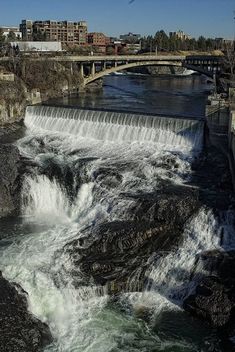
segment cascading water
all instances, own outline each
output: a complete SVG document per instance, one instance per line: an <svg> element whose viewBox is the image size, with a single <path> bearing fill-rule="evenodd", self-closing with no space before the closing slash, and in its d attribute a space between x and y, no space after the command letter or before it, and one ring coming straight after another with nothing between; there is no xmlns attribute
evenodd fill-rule
<svg viewBox="0 0 235 352"><path fill-rule="evenodd" d="M47 352L60 352L177 351L208 351L206 343L208 338L200 324L193 323L194 332L188 330L188 319L179 308L183 298L193 288L189 279L197 254L202 251L220 247L220 225L210 210L202 209L186 225L181 246L152 261L148 271L148 283L142 293L125 293L120 296L120 305L111 302L104 287L98 287L94 284L75 287L68 272L75 272L74 266L65 250L66 244L83 236L83 230L105 222L126 220L128 210L134 203L133 197L124 197L124 193L134 196L144 193L156 192L166 184L182 184L190 175L190 163L193 155L202 148L203 124L199 121L155 117L142 115L101 112L38 106L27 108L25 123L28 128L28 135L18 143L21 153L29 159L33 160L35 165L25 178L22 198L22 223L18 231L25 234L11 238L0 246L0 264L6 277L18 282L28 292L30 308L35 315L48 323L55 339L53 345L47 348ZM151 313L151 322L147 324L132 312L148 309ZM176 337L174 326L179 318L183 325L180 336ZM227 241L231 246L231 237L227 227ZM95 238L95 233L88 239L91 243ZM168 319L162 316L167 313L171 314ZM150 329L157 326L158 332ZM54 166L48 169L48 163ZM83 274L78 270L78 276Z"/></svg>
<svg viewBox="0 0 235 352"><path fill-rule="evenodd" d="M180 148L184 147L188 148L197 149L201 148L201 143L203 132L203 122L195 120L160 117L148 115L144 115L90 110L85 110L71 109L43 106L30 106L27 108L25 121L26 125L31 128L41 128L47 130L58 132L64 132L81 137L122 143L123 142L150 142L173 146Z"/></svg>

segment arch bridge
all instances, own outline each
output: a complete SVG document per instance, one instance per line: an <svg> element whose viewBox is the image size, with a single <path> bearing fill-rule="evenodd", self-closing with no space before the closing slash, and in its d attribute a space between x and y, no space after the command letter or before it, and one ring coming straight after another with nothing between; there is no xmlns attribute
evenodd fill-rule
<svg viewBox="0 0 235 352"><path fill-rule="evenodd" d="M109 74L131 68L145 66L170 66L183 67L206 75L213 78L216 74L217 78L222 69L223 63L223 56L201 55L182 56L168 55L139 55L91 56L79 56L65 55L49 56L45 54L41 54L35 53L37 56L33 54L24 54L28 56L23 56L26 60L33 61L42 61L44 60L71 64L71 73L73 70L73 65L75 64L79 65L80 71L80 83L81 89L90 83L99 79ZM9 61L13 58L1 57L0 61Z"/></svg>
<svg viewBox="0 0 235 352"><path fill-rule="evenodd" d="M90 83L99 79L111 73L122 71L131 68L146 66L170 66L183 67L200 73L212 78L216 75L217 76L221 71L223 63L223 57L219 56L210 56L212 55L204 56L164 56L152 55L148 56L144 55L129 55L125 56L101 56L73 57L58 58L58 61L64 61L74 63L79 63L80 65L81 85L84 87ZM71 69L72 71L72 64Z"/></svg>

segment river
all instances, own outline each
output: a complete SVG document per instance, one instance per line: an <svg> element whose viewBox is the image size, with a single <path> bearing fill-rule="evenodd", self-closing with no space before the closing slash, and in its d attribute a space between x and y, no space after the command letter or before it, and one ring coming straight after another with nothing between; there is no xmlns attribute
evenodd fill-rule
<svg viewBox="0 0 235 352"><path fill-rule="evenodd" d="M203 77L195 76L182 78L117 75L105 77L103 91L85 93L78 97L58 99L50 102L51 108L33 108L27 110L25 121L27 129L24 137L16 142L22 155L31 162L25 175L22 197L22 216L1 222L0 267L6 277L19 283L28 292L30 310L49 325L55 340L44 352L173 352L222 351L215 331L206 324L190 317L181 308L183 298L193 289L190 277L196 257L200 252L220 247L221 227L227 234L228 241L232 240L231 230L227 223L220 224L211 209L203 206L185 224L180 244L171 248L158 257L153 249L147 261L147 284L140 290L131 289L110 298L104 285L99 284L90 276L90 269L79 264L87 248L97 240L99 226L105 223L131 221L130 209L135 205L135 197L156 192L170 183L177 187L190 181L192 160L200 154L203 141L201 119L204 115L205 103L211 87ZM190 123L180 119L166 119L164 123L151 120L154 114L190 118ZM129 288L134 287L139 277L136 270L128 282ZM62 105L77 108L67 112L61 108L53 108ZM96 110L103 110L103 115Z"/></svg>
<svg viewBox="0 0 235 352"><path fill-rule="evenodd" d="M86 108L111 109L122 111L128 110L132 111L159 114L168 114L199 117L204 116L205 112L205 104L209 93L212 89L212 85L207 82L207 78L199 76L177 77L174 78L165 76L155 77L140 75L114 75L112 76L107 76L104 81L104 89L89 93L81 94L80 98L68 98L52 100L50 104L67 104Z"/></svg>

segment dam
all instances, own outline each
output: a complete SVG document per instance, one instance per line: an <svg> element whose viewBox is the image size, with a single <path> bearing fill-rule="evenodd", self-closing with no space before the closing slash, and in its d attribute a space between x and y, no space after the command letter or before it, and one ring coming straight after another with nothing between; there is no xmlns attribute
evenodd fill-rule
<svg viewBox="0 0 235 352"><path fill-rule="evenodd" d="M164 116L156 116L145 114L129 113L93 110L76 109L45 106L28 106L26 112L25 122L27 126L58 132L62 132L78 136L79 137L111 141L120 143L125 142L147 142L167 144L177 147L182 147L187 145L193 149L200 150L202 143L204 122L201 121L183 118L172 118Z"/></svg>

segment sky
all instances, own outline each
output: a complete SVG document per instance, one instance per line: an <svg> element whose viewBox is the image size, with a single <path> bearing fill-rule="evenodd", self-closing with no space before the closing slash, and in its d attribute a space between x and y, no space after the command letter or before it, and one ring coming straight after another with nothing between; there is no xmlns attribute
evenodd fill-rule
<svg viewBox="0 0 235 352"><path fill-rule="evenodd" d="M138 33L142 35L155 34L157 30L163 29L167 32L172 31L181 30L195 37L202 35L209 37L221 37L232 39L235 34L235 19L234 21L235 0L0 0L0 26L18 25L22 19L43 20L47 19L58 20L70 20L74 21L85 20L88 22L88 31L91 32L95 31L102 32L110 36L118 36L130 32Z"/></svg>

